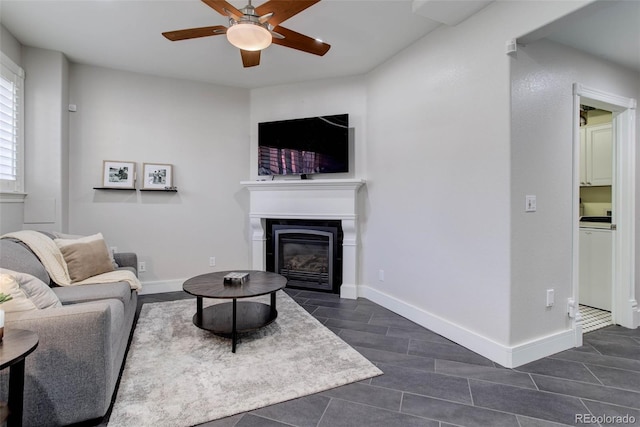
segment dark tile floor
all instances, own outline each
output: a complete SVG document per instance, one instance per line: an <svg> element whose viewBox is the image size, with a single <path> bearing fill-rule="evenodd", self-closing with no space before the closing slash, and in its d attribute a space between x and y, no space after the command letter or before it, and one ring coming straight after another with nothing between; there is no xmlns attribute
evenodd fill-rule
<svg viewBox="0 0 640 427"><path fill-rule="evenodd" d="M633 330L612 326L584 335L584 347L566 351L514 369L506 369L366 299L346 300L332 294L287 289L287 293L309 312L381 369L384 375L305 397L223 419L201 424L206 427L293 426L305 427L406 426L503 426L534 427L568 425L640 425L640 329ZM141 296L140 303L190 298L186 293L172 293Z"/></svg>

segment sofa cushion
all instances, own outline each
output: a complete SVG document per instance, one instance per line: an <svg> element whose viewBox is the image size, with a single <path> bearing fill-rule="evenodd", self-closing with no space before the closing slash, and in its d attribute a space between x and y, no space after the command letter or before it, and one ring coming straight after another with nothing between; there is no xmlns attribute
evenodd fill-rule
<svg viewBox="0 0 640 427"><path fill-rule="evenodd" d="M4 238L0 240L0 268L5 268L11 270L29 274L38 278L46 284L50 284L50 277L43 265L35 254L23 243L11 238Z"/></svg>
<svg viewBox="0 0 640 427"><path fill-rule="evenodd" d="M92 237L90 236L80 235L63 233L55 231L50 234L53 236L52 239L68 239L70 240L75 239L79 239L87 237ZM111 262L113 263L114 269L117 269L119 266L116 261L107 241L105 239L105 244L108 250ZM98 234L102 236L99 232Z"/></svg>
<svg viewBox="0 0 640 427"><path fill-rule="evenodd" d="M5 312L11 312L26 311L61 307L62 305L59 299L49 286L36 277L28 274L5 269L0 269L0 292L11 296L13 298L0 306Z"/></svg>
<svg viewBox="0 0 640 427"><path fill-rule="evenodd" d="M72 283L78 282L99 274L113 271L114 267L107 247L101 233L84 237L77 239L55 239L54 241L59 248L65 260Z"/></svg>
<svg viewBox="0 0 640 427"><path fill-rule="evenodd" d="M80 286L60 287L53 288L53 290L64 305L99 301L107 299L116 299L121 301L125 306L129 304L132 298L132 293L130 285L125 282L114 282L116 283L93 284L88 284Z"/></svg>

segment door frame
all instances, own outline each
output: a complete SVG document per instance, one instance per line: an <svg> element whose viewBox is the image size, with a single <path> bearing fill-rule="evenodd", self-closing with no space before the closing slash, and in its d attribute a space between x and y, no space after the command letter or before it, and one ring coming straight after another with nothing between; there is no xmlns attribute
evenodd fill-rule
<svg viewBox="0 0 640 427"><path fill-rule="evenodd" d="M612 202L613 214L612 221L617 227L613 232L612 260L613 282L612 313L614 323L629 328L639 327L640 319L635 292L635 219L636 116L637 100L612 94L574 82L573 87L573 205L574 213L573 218L573 299L570 303L569 311L573 316L573 326L576 337L576 346L582 345L582 317L579 311L579 224L580 172L580 103L613 112L612 123L614 154L614 168Z"/></svg>

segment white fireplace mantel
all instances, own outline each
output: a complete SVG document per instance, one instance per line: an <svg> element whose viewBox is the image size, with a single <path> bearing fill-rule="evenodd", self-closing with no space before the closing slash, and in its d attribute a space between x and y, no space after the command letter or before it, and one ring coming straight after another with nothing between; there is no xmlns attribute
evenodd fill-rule
<svg viewBox="0 0 640 427"><path fill-rule="evenodd" d="M244 181L240 183L250 191L250 219L252 234L252 268L256 270L264 270L266 266L266 251L265 218L291 219L328 219L341 221L343 232L343 281L340 293L343 298L357 298L357 266L359 239L358 232L358 191L365 184L365 180L353 179L319 179L313 180Z"/></svg>

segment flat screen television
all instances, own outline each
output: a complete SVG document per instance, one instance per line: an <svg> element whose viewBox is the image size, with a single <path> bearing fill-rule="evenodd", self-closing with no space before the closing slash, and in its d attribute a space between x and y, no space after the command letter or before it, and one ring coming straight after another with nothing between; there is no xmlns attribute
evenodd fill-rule
<svg viewBox="0 0 640 427"><path fill-rule="evenodd" d="M258 123L258 161L259 175L302 175L322 173L337 173L348 172L349 164L349 121L348 114L342 114Z"/></svg>

